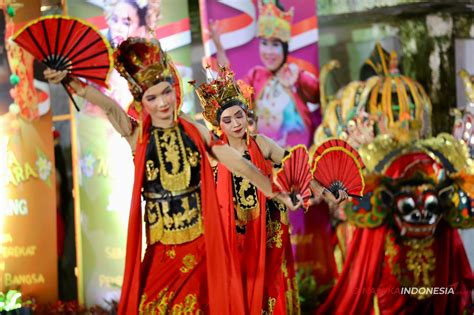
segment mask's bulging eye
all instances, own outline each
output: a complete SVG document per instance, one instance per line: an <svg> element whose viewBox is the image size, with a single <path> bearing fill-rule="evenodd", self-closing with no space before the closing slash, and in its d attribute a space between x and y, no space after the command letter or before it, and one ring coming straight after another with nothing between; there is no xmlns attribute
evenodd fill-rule
<svg viewBox="0 0 474 315"><path fill-rule="evenodd" d="M415 209L415 202L413 198L411 197L403 197L397 201L397 207L400 212L404 214L408 214L409 213Z"/></svg>
<svg viewBox="0 0 474 315"><path fill-rule="evenodd" d="M424 209L430 212L435 212L438 208L438 200L436 196L434 195L429 195L425 198L424 203Z"/></svg>

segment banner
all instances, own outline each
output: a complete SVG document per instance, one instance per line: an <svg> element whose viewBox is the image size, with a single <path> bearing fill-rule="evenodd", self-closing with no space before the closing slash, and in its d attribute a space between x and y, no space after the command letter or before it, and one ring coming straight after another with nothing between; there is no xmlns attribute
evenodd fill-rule
<svg viewBox="0 0 474 315"><path fill-rule="evenodd" d="M39 16L40 9L40 1L30 1L27 8L22 8L15 17L14 21L0 9L0 96L0 272L0 292L6 292L12 289L19 290L23 296L34 297L39 304L56 302L58 293L58 249L56 245L56 185L54 159L52 124L48 87L46 83L34 79L34 58L8 39L21 27L21 23Z"/></svg>
<svg viewBox="0 0 474 315"><path fill-rule="evenodd" d="M256 108L255 112L258 119L258 132L268 136L284 147L289 147L298 144L311 145L314 131L321 121L321 116L318 109L319 97L319 86L317 65L318 57L317 41L318 33L315 1L282 0L277 2L275 7L274 1L247 0L237 1L229 0L209 1L201 0L200 4L203 41L206 56L203 66L210 65L215 69L217 65L228 63L236 74L236 78L241 79L252 85L255 91ZM267 32L268 36L262 36L258 33ZM290 32L287 36L282 29ZM221 44L215 43L217 37ZM225 59L219 58L224 54Z"/></svg>
<svg viewBox="0 0 474 315"><path fill-rule="evenodd" d="M0 116L0 160L0 222L2 230L0 236L0 291L5 292L11 289L18 289L25 296L33 297L40 303L47 303L57 301L57 268L56 223L56 210L54 158L52 135L51 113L32 122L24 120L13 113L10 113Z"/></svg>
<svg viewBox="0 0 474 315"><path fill-rule="evenodd" d="M82 110L75 115L77 137L76 142L79 173L79 186L81 219L78 261L79 271L79 297L87 306L104 305L112 300L119 300L123 276L126 239L134 170L130 146L114 129L101 109L97 106L76 98ZM164 49L169 52L185 82L192 78L190 49L191 37L187 5L187 0L167 1L112 0L108 1L81 1L68 1L68 14L88 21L99 28L114 48L127 37L135 36L139 37L154 36L159 39ZM126 111L133 99L126 81L114 69L109 80L110 89L101 91L111 97ZM183 111L193 112L193 100L190 87L186 87L185 105Z"/></svg>

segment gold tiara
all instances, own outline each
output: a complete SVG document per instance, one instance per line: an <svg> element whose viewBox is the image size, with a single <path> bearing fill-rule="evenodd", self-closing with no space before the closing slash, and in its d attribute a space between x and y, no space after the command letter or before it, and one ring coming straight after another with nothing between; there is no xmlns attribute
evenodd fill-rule
<svg viewBox="0 0 474 315"><path fill-rule="evenodd" d="M172 70L173 66L166 52L163 51L159 42L154 39L150 40L143 38L131 37L121 43L114 53L115 61L115 69L128 81L129 87L136 101L141 101L143 94L147 89L161 81L168 80L172 80L173 76Z"/></svg>
<svg viewBox="0 0 474 315"><path fill-rule="evenodd" d="M249 109L253 109L253 88L241 80L235 81L233 72L226 67L221 67L218 73L218 77L210 82L201 84L196 90L196 93L203 109L203 117L215 127L219 126L219 114L229 105L235 105L239 104L243 106L245 110Z"/></svg>

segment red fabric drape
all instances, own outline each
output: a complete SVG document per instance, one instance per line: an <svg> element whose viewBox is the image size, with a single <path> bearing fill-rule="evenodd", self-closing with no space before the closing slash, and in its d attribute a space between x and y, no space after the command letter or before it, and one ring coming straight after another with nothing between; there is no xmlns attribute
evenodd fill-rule
<svg viewBox="0 0 474 315"><path fill-rule="evenodd" d="M426 299L418 300L407 294L403 295L400 294L401 285L396 277L392 274L391 270L385 269L381 279L383 279L377 291L379 306L381 314L388 315L408 314L435 315L451 314L456 315L462 315L467 308L472 303L471 292L474 287L474 277L467 258L462 241L457 230L450 227L442 221L438 225L435 236L435 240L431 248L434 252L436 260L436 265L434 273L434 287L443 288L453 288L455 294L446 294L434 295ZM401 252L404 248L401 246Z"/></svg>
<svg viewBox="0 0 474 315"><path fill-rule="evenodd" d="M318 310L317 314L370 314L373 308L373 295L370 293L373 288L377 288L380 281L381 271L384 254L384 245L387 226L383 226L375 229L355 229L351 245L355 245L350 247L344 267L335 287L332 290L327 300Z"/></svg>
<svg viewBox="0 0 474 315"><path fill-rule="evenodd" d="M462 240L457 230L452 228L443 222L439 224L437 233L438 235L435 246L436 265L436 282L435 286L442 287L452 286L456 294L442 295L437 295L432 298L433 304L432 309L416 310L421 314L433 314L437 315L446 314L455 314L462 315L469 305L472 305L471 293L474 288L474 276L467 257Z"/></svg>
<svg viewBox="0 0 474 315"><path fill-rule="evenodd" d="M262 310L262 304L264 288L265 261L266 247L266 198L261 191L257 191L260 208L260 216L247 224L246 229L244 248L245 248L244 258L245 262L241 267L244 274L244 292L246 312L249 314L260 314ZM228 227L234 231L231 240L233 248L237 249L236 238L233 196L232 175L223 164L219 164L218 168L217 187L220 205L225 213L230 216L230 226ZM265 160L254 139L250 138L248 148L252 163L266 175L270 177L271 171L271 166L269 162ZM225 135L222 138L225 143L229 143Z"/></svg>
<svg viewBox="0 0 474 315"><path fill-rule="evenodd" d="M418 300L406 294L400 294L401 284L384 261L385 239L389 229L386 225L373 229L356 229L352 241L344 267L336 285L331 292L325 303L318 309L317 314L372 314L374 310L373 301L376 293L380 314L388 315L409 314L457 314L461 315L472 302L470 291L474 288L474 277L467 258L462 242L457 231L441 221L435 235L435 241L432 248L435 253L436 260L435 279L434 287L454 288L455 294L434 295L424 300Z"/></svg>
<svg viewBox="0 0 474 315"><path fill-rule="evenodd" d="M206 158L206 148L201 135L193 124L179 117L178 122L197 147L202 157L201 162L201 199L203 214L207 277L209 296L209 305L211 314L244 314L241 290L240 275L233 259L233 254L229 241L230 225L224 211L220 210L210 164ZM138 313L141 285L140 281L142 232L141 191L143 180L146 148L149 137L150 117L145 118L143 130L143 140L137 144L135 156L135 176L128 230L124 279L118 313L122 315L132 315Z"/></svg>

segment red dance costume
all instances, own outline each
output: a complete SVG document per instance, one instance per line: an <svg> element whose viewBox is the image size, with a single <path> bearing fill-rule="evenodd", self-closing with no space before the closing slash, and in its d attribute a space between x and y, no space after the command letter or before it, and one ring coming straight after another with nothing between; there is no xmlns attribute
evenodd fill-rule
<svg viewBox="0 0 474 315"><path fill-rule="evenodd" d="M165 129L152 126L150 116L143 111L141 101L144 91L160 82L168 81L175 91L178 105L174 112L178 113L182 100L180 79L174 66L156 41L130 37L117 48L115 67L127 80L136 102L131 106L138 117L138 124L133 120L112 100L89 88L86 95L93 95L116 129L130 144L135 153L135 176L128 230L124 279L118 314L244 314L241 278L230 245L231 232L229 218L219 207L212 170L206 155L217 143L205 128L177 116L171 127ZM217 152L222 159L228 159L247 176L258 177L264 191L271 192L271 184L261 180L266 178L225 146L221 146ZM147 247L142 263L142 224L144 218L146 225ZM142 197L145 201L145 214L142 213Z"/></svg>
<svg viewBox="0 0 474 315"><path fill-rule="evenodd" d="M240 264L244 296L245 311L249 314L287 314L287 307L290 314L299 312L295 286L295 273L289 239L288 216L286 207L276 201L269 199L259 190L246 179L235 173L229 171L225 165L218 163L215 169L220 206L229 218L234 232L231 237L232 248ZM228 69L224 67L220 69L218 78L209 83L205 83L199 86L196 91L203 107L203 117L218 130L220 123L220 116L224 110L235 106L239 107L245 112L253 107L252 98L253 89L241 81L234 81L234 74ZM284 155L284 150L264 136L243 136L246 141L246 149L242 156L248 160L268 178L272 179L272 160L280 162ZM221 138L224 143L229 143L227 136L223 133ZM272 151L278 151L272 159Z"/></svg>
<svg viewBox="0 0 474 315"><path fill-rule="evenodd" d="M264 312L266 314L293 314L298 312L299 304L297 300L297 295L294 265L289 236L288 216L286 207L277 201L268 199L244 178L229 172L225 166L219 164L217 168L217 189L221 206L226 212L235 215L231 219L236 231L233 241L237 249L241 268L244 291L245 304L250 307L246 310L251 314ZM249 160L266 175L270 177L272 173L272 163L265 159L254 138L249 137L248 151L244 156Z"/></svg>

